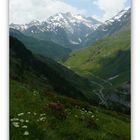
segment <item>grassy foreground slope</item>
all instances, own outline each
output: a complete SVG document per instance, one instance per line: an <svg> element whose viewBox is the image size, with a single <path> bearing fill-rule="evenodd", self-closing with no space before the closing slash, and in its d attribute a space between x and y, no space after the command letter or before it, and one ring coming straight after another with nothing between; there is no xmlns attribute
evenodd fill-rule
<svg viewBox="0 0 140 140"><path fill-rule="evenodd" d="M115 112L106 110L101 108L89 105L88 103L73 99L69 97L61 96L67 93L67 96L74 94L78 99L84 98L82 92L75 88L75 84L68 77L73 77L82 82L83 80L73 74L69 75L67 74L67 79L65 79L58 72L60 69L54 73L54 69L53 69L56 64L50 66L47 64L52 64L51 60L45 63L42 62L32 55L34 54L27 50L21 42L14 38L10 38L10 79L11 77L10 86L10 136L11 140L113 140L130 140L130 120L129 116ZM59 111L48 108L48 104L52 102L58 102L58 101L64 105L64 109ZM65 74L65 72L62 73ZM58 87L55 86L58 85Z"/></svg>
<svg viewBox="0 0 140 140"><path fill-rule="evenodd" d="M36 87L32 88L25 84L12 80L10 84L10 111L10 136L11 140L52 140L113 140L130 140L130 118L126 115L116 113L92 106L91 106L84 102L61 96L57 96L54 91L47 90L44 92L40 92ZM47 104L51 102L59 101L65 105L65 109L64 110L66 119L62 116L58 114L61 112L54 111L47 109Z"/></svg>
<svg viewBox="0 0 140 140"><path fill-rule="evenodd" d="M69 69L73 70L81 76L89 78L96 86L95 91L100 97L102 101L101 100L102 103L107 105L110 99L110 102L113 107L112 102L118 104L115 108L122 108L124 111L123 106L130 108L130 55L130 29L126 27L116 33L112 36L102 39L104 40L97 41L94 45L87 48L82 49L76 52L73 52L70 56L64 63L64 65L68 67Z"/></svg>

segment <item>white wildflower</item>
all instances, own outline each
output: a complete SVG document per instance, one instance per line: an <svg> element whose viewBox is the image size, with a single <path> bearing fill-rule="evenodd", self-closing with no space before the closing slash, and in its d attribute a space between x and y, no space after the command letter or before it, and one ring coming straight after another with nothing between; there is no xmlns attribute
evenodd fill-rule
<svg viewBox="0 0 140 140"><path fill-rule="evenodd" d="M45 112L44 114L40 114L41 117L46 115Z"/></svg>
<svg viewBox="0 0 140 140"><path fill-rule="evenodd" d="M23 126L22 127L22 128L26 128L29 127L25 125Z"/></svg>
<svg viewBox="0 0 140 140"><path fill-rule="evenodd" d="M20 119L16 118L12 118L11 121L18 121Z"/></svg>
<svg viewBox="0 0 140 140"><path fill-rule="evenodd" d="M92 114L92 112L90 111L87 112L90 114Z"/></svg>
<svg viewBox="0 0 140 140"><path fill-rule="evenodd" d="M27 112L27 114L31 114L31 112Z"/></svg>
<svg viewBox="0 0 140 140"><path fill-rule="evenodd" d="M19 127L19 123L18 122L14 122L12 123L14 127L18 128Z"/></svg>
<svg viewBox="0 0 140 140"><path fill-rule="evenodd" d="M33 93L34 93L38 92L34 90Z"/></svg>
<svg viewBox="0 0 140 140"><path fill-rule="evenodd" d="M19 119L21 120L19 121L23 123L25 121L23 119Z"/></svg>
<svg viewBox="0 0 140 140"><path fill-rule="evenodd" d="M26 123L30 122L28 121L30 120L25 120Z"/></svg>
<svg viewBox="0 0 140 140"><path fill-rule="evenodd" d="M29 135L29 133L30 132L26 131L24 133L25 136Z"/></svg>
<svg viewBox="0 0 140 140"><path fill-rule="evenodd" d="M33 113L35 117L37 114L36 112Z"/></svg>
<svg viewBox="0 0 140 140"><path fill-rule="evenodd" d="M19 113L18 116L20 116L24 115L24 113Z"/></svg>
<svg viewBox="0 0 140 140"><path fill-rule="evenodd" d="M41 116L40 121L45 121L46 119L46 117L42 117Z"/></svg>

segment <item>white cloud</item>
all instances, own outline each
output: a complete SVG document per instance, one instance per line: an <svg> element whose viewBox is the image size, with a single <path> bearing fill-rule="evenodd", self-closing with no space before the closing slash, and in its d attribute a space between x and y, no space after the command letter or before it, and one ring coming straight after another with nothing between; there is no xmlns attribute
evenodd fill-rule
<svg viewBox="0 0 140 140"><path fill-rule="evenodd" d="M80 13L84 14L86 12L83 10L78 10L78 9L67 4L61 0L10 0L10 23L18 23L20 24L30 22L30 21L35 19L40 20L45 20L49 17L59 12L67 12L76 13Z"/></svg>
<svg viewBox="0 0 140 140"><path fill-rule="evenodd" d="M102 17L101 18L102 20L106 20L110 18L116 14L120 11L125 8L125 4L127 0L96 0L95 2L95 0L92 2L100 8L98 9L101 9L104 13Z"/></svg>

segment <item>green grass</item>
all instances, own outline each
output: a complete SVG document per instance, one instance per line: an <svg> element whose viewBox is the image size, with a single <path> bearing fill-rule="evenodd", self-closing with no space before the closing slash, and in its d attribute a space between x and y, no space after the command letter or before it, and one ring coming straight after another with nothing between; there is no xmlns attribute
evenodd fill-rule
<svg viewBox="0 0 140 140"><path fill-rule="evenodd" d="M130 120L129 116L110 111L97 107L91 106L84 102L61 96L58 96L52 91L41 92L36 89L29 86L25 84L24 85L18 82L12 80L10 84L10 119L16 118L20 119L16 122L19 122L19 127L15 128L12 123L16 121L11 120L10 127L11 128L10 135L11 140L34 140L32 139L41 140L86 140L130 140ZM65 105L66 119L61 118L61 116L57 116L58 112L54 112L47 108L47 104L57 100L58 100ZM27 136L23 135L26 130L30 133ZM40 120L41 118L40 114L44 114L44 120ZM25 113L20 116L17 115L21 113ZM27 128L22 128L22 126L27 126ZM20 120L25 120L21 123ZM26 119L30 122L25 122Z"/></svg>
<svg viewBox="0 0 140 140"><path fill-rule="evenodd" d="M107 110L99 106L94 106L88 103L81 100L80 95L86 95L91 99L93 96L93 94L88 95L87 89L90 89L89 81L84 78L82 78L68 69L49 59L44 59L38 56L34 56L31 52L27 50L23 44L17 40L11 37L10 44L10 79L11 77L10 86L10 136L11 140L113 140L130 140L130 116L119 113L112 111ZM64 109L58 111L50 109L48 106L49 103L58 101L64 105ZM81 89L86 94L82 94ZM94 104L93 100L90 101ZM84 97L86 102L85 96Z"/></svg>
<svg viewBox="0 0 140 140"><path fill-rule="evenodd" d="M70 57L64 62L64 65L70 69L74 71L81 76L87 78L93 82L93 87L94 93L99 93L102 85L104 88L102 92L106 98L111 98L111 96L117 96L121 101L123 98L123 102L125 102L129 103L130 101L130 64L131 60L130 51L130 29L128 28L123 28L123 29L111 36L98 41L93 45L87 48L84 48L75 52L71 53ZM110 101L111 105L111 107L115 105L115 109L119 109L124 110L121 104L117 106L117 102L112 99L108 99L108 104ZM126 109L129 113L129 108L127 105ZM125 94L124 96L124 92L126 92ZM113 104L111 103L114 102Z"/></svg>
<svg viewBox="0 0 140 140"><path fill-rule="evenodd" d="M48 57L54 59L58 61L62 59L62 58L68 56L71 51L71 49L66 48L53 42L45 40L39 40L39 39L28 36L26 36L18 31L13 29L10 29L10 34L14 37L15 37L24 43L29 50L30 50L35 54L41 55L45 57Z"/></svg>
<svg viewBox="0 0 140 140"><path fill-rule="evenodd" d="M121 31L113 36L105 38L105 39L98 41L94 45L87 48L82 49L78 51L71 53L70 57L68 59L64 64L65 65L71 69L77 72L82 75L84 75L84 72L87 71L91 72L95 72L101 69L104 73L103 68L104 70L103 66L107 66L111 69L110 65L105 65L109 59L113 59L114 57L118 55L118 53L125 52L129 51L130 47L130 31L127 29L123 31ZM118 61L117 63L119 66L119 60L116 61ZM123 60L122 58L120 61ZM128 57L127 58L129 61Z"/></svg>

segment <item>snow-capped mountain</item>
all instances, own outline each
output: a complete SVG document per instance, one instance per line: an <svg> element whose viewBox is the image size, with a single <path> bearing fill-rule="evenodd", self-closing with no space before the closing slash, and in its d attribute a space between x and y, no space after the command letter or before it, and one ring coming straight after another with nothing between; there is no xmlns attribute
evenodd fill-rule
<svg viewBox="0 0 140 140"><path fill-rule="evenodd" d="M103 23L100 22L91 17L85 17L81 15L74 15L70 13L59 13L55 15L50 17L45 21L42 22L35 20L27 24L17 25L19 24L10 24L10 28L13 28L20 31L21 32L25 35L34 37L43 40L47 40L52 41L65 47L71 48L84 47L88 46L92 44L98 40L104 38L102 37L108 36L114 33L119 30L123 27L129 25L130 25L130 21L131 9L129 8L130 9L125 9L121 11L115 16L108 20Z"/></svg>
<svg viewBox="0 0 140 140"><path fill-rule="evenodd" d="M122 25L125 23L127 26L127 23L130 23L130 18L131 10L130 9L126 9L121 11L120 11L117 15L110 19L106 21L105 22L101 27L104 28L101 30L105 31L109 30L108 27L112 25L117 24L121 26Z"/></svg>
<svg viewBox="0 0 140 140"><path fill-rule="evenodd" d="M36 20L29 22L31 23L23 24L10 24L10 27L15 29L17 30L24 31L32 27L33 26L37 26L39 30L43 32L48 31L53 31L58 27L64 28L68 30L70 32L74 32L72 28L72 27L77 26L79 26L79 24L82 24L88 28L96 29L100 24L100 22L91 17L84 17L79 14L77 15L73 15L70 13L59 13L55 15L48 18L47 21L39 22L41 21ZM46 28L44 28L45 26ZM47 24L47 27L46 26Z"/></svg>
<svg viewBox="0 0 140 140"><path fill-rule="evenodd" d="M92 44L98 40L99 40L105 37L113 34L123 28L128 27L130 28L131 22L131 9L129 8L130 9L125 9L121 11L115 16L101 24L95 31L87 36L87 39L85 39L85 43L84 41L83 46L87 45L91 45Z"/></svg>
<svg viewBox="0 0 140 140"><path fill-rule="evenodd" d="M74 29L73 28L77 26L78 28L80 23L81 24L86 27L89 28L96 29L96 27L99 22L98 23L95 19L91 18L93 19L89 19L80 15L73 15L70 13L62 14L64 13L58 13L60 14L56 14L56 15L49 18L48 21L47 21L50 26L50 29L55 29L57 27L65 28L66 29L70 32L73 33L74 31Z"/></svg>
<svg viewBox="0 0 140 140"><path fill-rule="evenodd" d="M95 30L96 30L101 23L98 21L91 17L86 17L79 15L74 15L70 13L59 13L55 15L50 17L45 21L41 22L36 20L31 22L27 24L20 25L16 24L10 24L10 28L13 28L20 31L26 35L32 36L41 39L46 40L50 40L55 42L64 46L79 46L85 38L87 36Z"/></svg>

